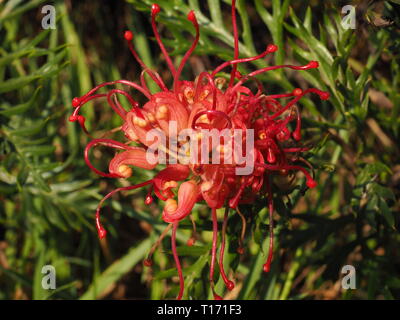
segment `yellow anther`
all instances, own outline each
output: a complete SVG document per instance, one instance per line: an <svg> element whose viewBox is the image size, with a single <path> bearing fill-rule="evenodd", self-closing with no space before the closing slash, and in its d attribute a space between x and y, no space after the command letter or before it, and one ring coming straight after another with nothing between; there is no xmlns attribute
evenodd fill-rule
<svg viewBox="0 0 400 320"><path fill-rule="evenodd" d="M186 98L189 103L193 103L194 102L193 98L194 96L194 92L191 88L187 88L184 90L184 94Z"/></svg>
<svg viewBox="0 0 400 320"><path fill-rule="evenodd" d="M198 119L199 122L204 123L210 123L209 119L207 115L208 114L203 114L205 115L200 116Z"/></svg>
<svg viewBox="0 0 400 320"><path fill-rule="evenodd" d="M167 118L168 112L168 106L164 105L160 105L162 106L158 107L156 114L156 119L160 120L165 119Z"/></svg>
<svg viewBox="0 0 400 320"><path fill-rule="evenodd" d="M167 113L168 111L168 106L166 105L162 105L158 108L158 112L163 113Z"/></svg>
<svg viewBox="0 0 400 320"><path fill-rule="evenodd" d="M200 94L199 99L199 100L203 100L209 95L210 91L209 90L205 90Z"/></svg>
<svg viewBox="0 0 400 320"><path fill-rule="evenodd" d="M168 182L170 183L169 184L170 188L175 188L179 185L178 184L176 181L172 180Z"/></svg>
<svg viewBox="0 0 400 320"><path fill-rule="evenodd" d="M132 176L132 169L127 165L126 165L123 164L118 167L118 173L125 178L127 178L131 176Z"/></svg>
<svg viewBox="0 0 400 320"><path fill-rule="evenodd" d="M260 134L259 132L259 137L262 141L263 140L267 138L267 136L265 132L261 132Z"/></svg>
<svg viewBox="0 0 400 320"><path fill-rule="evenodd" d="M144 128L148 125L147 121L145 119L139 118L138 125L139 127Z"/></svg>
<svg viewBox="0 0 400 320"><path fill-rule="evenodd" d="M146 120L142 118L138 117L135 117L133 120L134 125L138 126L142 128L146 127L148 124Z"/></svg>
<svg viewBox="0 0 400 320"><path fill-rule="evenodd" d="M136 134L133 129L130 129L126 130L125 134L128 136L131 141L136 141L138 140L138 136Z"/></svg>
<svg viewBox="0 0 400 320"><path fill-rule="evenodd" d="M201 185L201 191L204 192L205 192L211 189L213 184L211 183L213 182L207 181L205 183L204 181Z"/></svg>
<svg viewBox="0 0 400 320"><path fill-rule="evenodd" d="M164 190L168 188L174 188L178 186L177 182L173 180L169 181L164 182L163 186Z"/></svg>
<svg viewBox="0 0 400 320"><path fill-rule="evenodd" d="M177 210L178 206L176 200L172 199L167 199L166 203L165 204L164 210L170 212L175 212Z"/></svg>

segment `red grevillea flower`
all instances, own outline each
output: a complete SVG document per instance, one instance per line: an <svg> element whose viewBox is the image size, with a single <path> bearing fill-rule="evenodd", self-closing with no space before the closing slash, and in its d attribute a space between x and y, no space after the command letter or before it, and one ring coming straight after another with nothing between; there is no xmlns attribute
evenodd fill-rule
<svg viewBox="0 0 400 320"><path fill-rule="evenodd" d="M100 202L96 212L96 225L100 238L105 238L106 232L100 221L100 209L104 201L119 191L148 187L145 203L150 205L154 195L165 202L161 218L168 224L144 262L148 266L152 265L151 255L172 227L171 246L180 281L179 300L183 297L184 279L176 247L176 232L180 221L190 216L194 203L204 202L210 207L213 231L209 280L215 299L222 299L214 291L214 270L217 257L218 234L217 209L225 207L219 259L219 270L228 290L234 289L234 283L226 277L223 262L227 221L231 211L239 214L243 222L242 235L238 252L243 253L243 242L246 220L238 205L252 202L256 198L266 198L269 214L269 251L264 267L265 273L269 271L273 253L273 195L271 178L275 174L286 175L291 171L300 171L304 174L307 186L312 189L317 184L308 171L311 165L305 160L301 163L292 155L309 149L300 146L301 134L301 116L296 103L307 93L317 94L323 101L329 98L329 93L312 88L305 90L298 88L289 93L277 94L267 94L259 81L255 93L246 86L247 82L259 74L282 68L305 70L317 68L319 63L314 60L303 66L283 65L266 67L242 76L237 70L237 64L258 60L278 50L276 45L268 45L264 51L255 57L239 58L239 44L235 4L232 0L232 18L234 41L233 60L225 62L211 72L203 72L193 81L181 80L181 73L188 59L195 49L199 40L199 26L194 12L190 11L187 17L194 27L196 32L194 41L176 69L162 41L156 27L156 17L161 8L156 4L152 5L151 22L155 37L173 77L172 87L168 88L158 73L149 69L139 57L132 44L133 32L126 31L124 36L133 55L143 69L139 84L126 80L118 80L100 84L84 95L73 99L74 111L69 120L78 122L86 133L85 118L79 114L82 107L91 100L105 98L112 109L122 118L123 124L121 128L127 140L123 142L107 139L93 139L85 148L85 162L94 172L103 177L129 179L133 174L133 167L152 171L160 162L149 161L148 154L157 139L150 132L162 133L169 138L174 136L170 124L174 122L176 131L191 129L195 134L195 144L200 147L208 143L211 138L202 135L204 130L226 131L232 137L237 130L242 136L235 144L218 144L218 161L204 163L197 158L188 164L179 161L178 153L184 142L178 139L158 146L165 154L166 166L151 179L135 185L119 188L106 195ZM238 141L246 149L250 137L248 132L253 132L254 139L248 154L253 158L253 167L250 173L239 175L236 170L244 167L236 161L225 161L224 156L235 153ZM98 144L120 150L110 162L108 172L102 172L94 167L89 158L89 151ZM98 93L100 88L121 84L142 94L148 100L142 107L128 91L112 89L106 93ZM152 94L148 88L144 77L146 72L159 88L159 92ZM131 106L130 110L124 109L118 99L118 95L125 95ZM198 157L210 158L212 150L200 150ZM227 79L216 76L228 67L231 71ZM188 245L194 245L195 236L188 241Z"/></svg>

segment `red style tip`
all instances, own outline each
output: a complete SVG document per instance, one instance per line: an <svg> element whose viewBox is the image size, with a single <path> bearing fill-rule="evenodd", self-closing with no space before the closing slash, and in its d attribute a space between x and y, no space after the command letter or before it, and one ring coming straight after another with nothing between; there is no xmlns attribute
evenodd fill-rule
<svg viewBox="0 0 400 320"><path fill-rule="evenodd" d="M235 286L234 282L230 281L229 280L226 284L227 289L230 291L234 289L235 287Z"/></svg>
<svg viewBox="0 0 400 320"><path fill-rule="evenodd" d="M307 66L309 68L318 68L319 66L319 65L318 61L310 61Z"/></svg>
<svg viewBox="0 0 400 320"><path fill-rule="evenodd" d="M151 8L151 13L153 16L158 14L160 11L160 6L157 4L153 4Z"/></svg>
<svg viewBox="0 0 400 320"><path fill-rule="evenodd" d="M299 88L295 88L292 93L293 93L294 96L299 96L303 94L303 90Z"/></svg>
<svg viewBox="0 0 400 320"><path fill-rule="evenodd" d="M238 249L237 247L237 252L238 254L243 255L245 251L243 247L239 247Z"/></svg>
<svg viewBox="0 0 400 320"><path fill-rule="evenodd" d="M330 97L330 93L328 92L323 92L320 94L320 98L323 100L328 100Z"/></svg>
<svg viewBox="0 0 400 320"><path fill-rule="evenodd" d="M72 105L75 109L76 108L80 105L80 99L76 97L72 99Z"/></svg>
<svg viewBox="0 0 400 320"><path fill-rule="evenodd" d="M278 46L274 44L270 44L269 46L268 44L266 51L270 53L276 52L278 50Z"/></svg>
<svg viewBox="0 0 400 320"><path fill-rule="evenodd" d="M293 138L297 141L301 140L301 134L299 130L295 130L292 134Z"/></svg>
<svg viewBox="0 0 400 320"><path fill-rule="evenodd" d="M79 115L72 115L69 117L69 121L72 122L78 121L79 123L83 123L85 122L85 118L83 116Z"/></svg>
<svg viewBox="0 0 400 320"><path fill-rule="evenodd" d="M263 271L267 273L270 271L270 263L265 263L263 266Z"/></svg>
<svg viewBox="0 0 400 320"><path fill-rule="evenodd" d="M128 31L125 31L124 36L125 40L130 41L134 40L133 39L133 34L130 30L126 30Z"/></svg>
<svg viewBox="0 0 400 320"><path fill-rule="evenodd" d="M196 239L194 239L193 237L191 238L187 241L187 246L193 246L195 243Z"/></svg>
<svg viewBox="0 0 400 320"><path fill-rule="evenodd" d="M188 13L187 18L188 20L195 23L196 22L197 22L195 14L193 10L192 10Z"/></svg>
<svg viewBox="0 0 400 320"><path fill-rule="evenodd" d="M315 188L317 186L317 182L315 180L311 179L307 179L306 184L309 188Z"/></svg>
<svg viewBox="0 0 400 320"><path fill-rule="evenodd" d="M153 261L150 259L145 259L143 262L146 267L151 267L153 265Z"/></svg>
<svg viewBox="0 0 400 320"><path fill-rule="evenodd" d="M107 231L103 228L99 228L98 231L98 235L99 239L104 239L106 237Z"/></svg>
<svg viewBox="0 0 400 320"><path fill-rule="evenodd" d="M146 196L145 203L146 205L150 205L153 201L153 197L152 196L148 196L147 198Z"/></svg>
<svg viewBox="0 0 400 320"><path fill-rule="evenodd" d="M223 298L215 293L212 295L214 296L214 300L223 300Z"/></svg>

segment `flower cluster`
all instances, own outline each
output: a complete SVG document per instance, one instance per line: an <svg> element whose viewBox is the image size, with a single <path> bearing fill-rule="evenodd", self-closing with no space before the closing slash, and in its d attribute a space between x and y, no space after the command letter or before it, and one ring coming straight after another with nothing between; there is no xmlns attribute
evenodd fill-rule
<svg viewBox="0 0 400 320"><path fill-rule="evenodd" d="M258 60L278 50L276 45L271 44L259 55L247 58L239 58L239 46L235 1L232 0L232 20L234 40L233 60L225 62L210 72L201 72L194 81L181 80L181 72L199 42L199 26L194 12L190 11L187 17L197 31L194 40L176 69L161 39L156 24L156 17L161 8L156 4L152 5L151 22L155 37L173 77L172 89L168 88L158 73L149 69L139 57L132 43L133 33L127 30L124 36L133 55L143 69L139 84L126 80L119 80L100 84L82 96L74 98L72 102L74 109L69 121L78 121L86 134L85 119L79 112L86 103L94 99L105 98L112 109L122 118L123 124L121 128L127 140L123 142L107 139L92 139L85 148L85 162L94 172L103 177L128 179L133 175L132 166L146 170L154 170L158 163L149 161L147 154L156 140L149 132L155 130L168 137L172 136L170 123L175 122L178 131L189 129L194 130L196 143L200 148L211 139L202 135L204 129L231 132L237 130L242 131L241 142L246 145L249 130L255 134L249 156L253 159L254 168L249 175L238 175L236 169L244 165L234 161L224 161L224 155L236 152L232 144L217 145L220 158L217 162L205 163L199 161L181 163L176 159L177 151L185 141L177 140L175 144L165 143L161 146L168 159L164 169L154 173L154 178L135 185L119 188L106 195L100 202L96 212L96 225L100 239L106 237L106 232L100 221L100 209L104 201L119 191L148 187L145 203L150 204L155 196L165 202L161 217L168 225L144 262L148 266L152 264L151 256L157 246L167 233L172 228L171 245L180 281L179 300L183 297L184 279L176 247L176 232L180 221L189 217L195 203L204 202L210 207L213 231L209 280L215 299L220 299L214 288L214 270L217 258L218 230L216 209L225 208L219 259L219 270L228 290L234 289L234 283L226 276L223 264L226 226L230 211L239 214L243 222L242 235L247 221L239 209L239 205L252 202L257 198L265 197L269 211L270 240L268 257L264 265L264 271L269 272L273 253L273 195L271 178L274 174L288 175L290 171L300 171L305 175L307 187L312 188L317 185L308 169L296 162L292 155L308 150L299 144L301 137L301 117L297 103L305 94L314 93L324 100L330 98L328 93L312 88L305 90L296 87L292 92L281 94L266 94L261 83L254 78L258 75L275 69L288 68L295 70L306 70L318 67L318 62L312 61L303 66L283 65L265 67L243 76L237 69L238 64ZM119 150L109 164L109 172L103 172L95 168L89 158L89 151L99 144ZM100 88L120 84L142 93L148 101L142 107L126 90L112 89L106 93L98 93ZM152 94L147 86L145 78L146 73L159 88L159 92ZM131 105L131 110L124 109L118 99L118 95L123 95ZM255 79L257 86L255 94L246 84ZM243 239L241 239L238 252L243 254ZM227 67L230 71L223 77L218 77ZM194 245L194 236L188 241L188 245ZM206 158L211 157L212 150L207 150Z"/></svg>

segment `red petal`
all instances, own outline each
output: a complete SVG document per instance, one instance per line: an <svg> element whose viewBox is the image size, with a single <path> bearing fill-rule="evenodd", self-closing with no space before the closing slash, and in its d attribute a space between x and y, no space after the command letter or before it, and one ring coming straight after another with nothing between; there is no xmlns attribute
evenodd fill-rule
<svg viewBox="0 0 400 320"><path fill-rule="evenodd" d="M180 181L185 180L188 176L190 172L190 171L189 167L184 165L178 164L173 164L171 165L159 172L153 180L158 189L163 190L164 190L164 183L168 181Z"/></svg>
<svg viewBox="0 0 400 320"><path fill-rule="evenodd" d="M193 207L196 202L200 189L198 185L193 181L186 181L181 184L179 188L178 195L178 204L176 204L176 201L172 199L168 199L166 204L164 208L162 217L165 222L170 223L177 222L183 219L188 215L189 215Z"/></svg>
<svg viewBox="0 0 400 320"><path fill-rule="evenodd" d="M131 165L149 170L154 169L157 164L150 164L146 159L146 150L139 148L134 148L136 149L131 149L127 151L122 152L116 155L111 161L109 165L109 169L110 173L118 175L127 178L131 175L128 169L127 165Z"/></svg>

